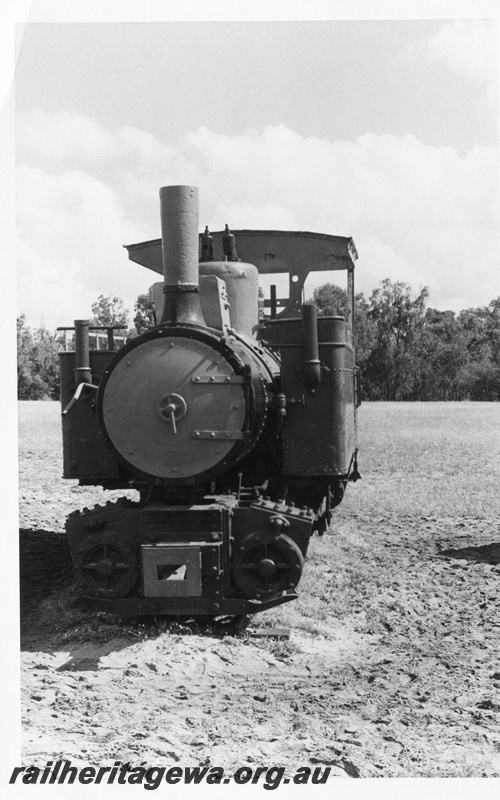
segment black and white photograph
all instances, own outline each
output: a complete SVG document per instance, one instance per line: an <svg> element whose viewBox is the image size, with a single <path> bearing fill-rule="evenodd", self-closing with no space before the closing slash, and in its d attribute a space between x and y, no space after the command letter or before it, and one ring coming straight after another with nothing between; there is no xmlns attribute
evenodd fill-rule
<svg viewBox="0 0 500 800"><path fill-rule="evenodd" d="M13 355L3 424L13 443L8 489L2 604L8 618L13 736L3 782L14 796L61 787L85 797L131 792L277 791L291 796L395 789L420 796L421 778L442 795L471 778L487 794L500 778L500 356L498 14L490 2L139 3L67 4L38 0L12 23L15 68L6 84L2 121L12 132L14 260L4 264L4 345Z"/></svg>

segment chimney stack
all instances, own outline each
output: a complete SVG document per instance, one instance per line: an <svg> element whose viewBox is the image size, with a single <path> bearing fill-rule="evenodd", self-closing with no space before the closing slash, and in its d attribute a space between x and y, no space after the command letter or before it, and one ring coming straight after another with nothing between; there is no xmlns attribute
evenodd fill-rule
<svg viewBox="0 0 500 800"><path fill-rule="evenodd" d="M186 186L166 186L160 189L161 223L164 284L164 305L161 323L182 324L205 324L201 308L199 293L199 222L199 196L198 187Z"/></svg>

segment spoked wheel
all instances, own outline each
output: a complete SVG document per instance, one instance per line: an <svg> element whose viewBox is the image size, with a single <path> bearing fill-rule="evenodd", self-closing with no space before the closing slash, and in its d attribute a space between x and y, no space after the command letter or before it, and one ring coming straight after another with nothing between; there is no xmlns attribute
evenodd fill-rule
<svg viewBox="0 0 500 800"><path fill-rule="evenodd" d="M91 536L84 540L79 549L79 557L75 567L80 588L89 596L113 598L124 597L135 585L138 575L138 565L136 556L127 540L115 534L110 533L97 536Z"/></svg>
<svg viewBox="0 0 500 800"><path fill-rule="evenodd" d="M239 587L248 597L259 599L280 593L286 589L293 589L299 582L302 572L304 561L303 555L298 547L290 538L283 534L277 535L265 533L257 533L246 537L237 550L234 560L234 578Z"/></svg>

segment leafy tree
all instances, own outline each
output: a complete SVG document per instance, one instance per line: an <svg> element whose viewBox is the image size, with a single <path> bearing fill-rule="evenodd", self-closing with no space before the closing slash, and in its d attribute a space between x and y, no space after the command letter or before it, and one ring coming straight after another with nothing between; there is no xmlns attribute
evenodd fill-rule
<svg viewBox="0 0 500 800"><path fill-rule="evenodd" d="M497 365L500 365L500 296L491 301L486 310L487 318L486 331L490 345L492 361Z"/></svg>
<svg viewBox="0 0 500 800"><path fill-rule="evenodd" d="M490 357L490 349L488 340L486 309L478 308L470 308L460 312L458 319L462 329L466 335L467 343L467 351L470 359L478 363Z"/></svg>
<svg viewBox="0 0 500 800"><path fill-rule="evenodd" d="M106 326L114 326L119 325L126 329L128 325L128 312L125 307L122 299L116 296L101 294L95 302L91 306L93 317L92 321L95 325Z"/></svg>
<svg viewBox="0 0 500 800"><path fill-rule="evenodd" d="M464 310L460 313L458 318L465 335L468 359L458 374L458 379L466 396L473 400L500 400L500 297L494 300L486 307L472 308Z"/></svg>
<svg viewBox="0 0 500 800"><path fill-rule="evenodd" d="M313 300L317 307L319 315L324 316L346 316L348 308L348 296L346 291L337 285L331 283L327 283L314 290L313 296Z"/></svg>
<svg viewBox="0 0 500 800"><path fill-rule="evenodd" d="M460 312L459 319L467 334L468 342L468 352L475 361L490 360L496 364L500 364L500 296L486 307L472 308Z"/></svg>
<svg viewBox="0 0 500 800"><path fill-rule="evenodd" d="M373 399L397 400L410 399L415 376L416 344L424 323L425 304L429 293L428 288L424 287L417 296L413 296L411 286L403 282L395 282L385 279L371 294L369 304L368 317L376 324L376 335L374 345L367 363L366 372Z"/></svg>
<svg viewBox="0 0 500 800"><path fill-rule="evenodd" d="M361 292L355 296L355 350L357 363L360 366L363 383L366 381L366 372L367 366L376 338L376 324L369 315L370 305Z"/></svg>
<svg viewBox="0 0 500 800"><path fill-rule="evenodd" d="M496 401L500 400L500 366L487 359L477 363L473 362L468 362L459 372L457 376L458 382L462 389L464 396L471 400L484 401Z"/></svg>
<svg viewBox="0 0 500 800"><path fill-rule="evenodd" d="M90 323L99 326L119 326L124 330L115 331L115 338L125 336L126 341L136 335L134 330L128 330L128 312L124 305L123 300L117 296L101 294L91 306L93 317ZM92 344L93 348L96 346L101 349L108 349L108 345L106 337L98 336L97 339L98 344ZM91 332L91 336L96 334L98 332ZM118 344L121 340L118 338Z"/></svg>
<svg viewBox="0 0 500 800"><path fill-rule="evenodd" d="M145 332L156 325L156 321L154 305L150 292L144 294L140 294L134 304L134 311L135 313L133 321L137 334L141 334Z"/></svg>
<svg viewBox="0 0 500 800"><path fill-rule="evenodd" d="M59 399L59 357L58 355L61 344L61 336L55 332L50 332L45 325L42 325L34 331L35 346L34 353L34 358L37 364L39 372L49 389L51 398L55 399Z"/></svg>
<svg viewBox="0 0 500 800"><path fill-rule="evenodd" d="M453 311L439 311L435 309L428 309L425 315L424 323L415 347L415 380L412 399L427 400L462 400L463 388L457 377L459 371L468 360L466 336Z"/></svg>
<svg viewBox="0 0 500 800"><path fill-rule="evenodd" d="M30 399L37 399L45 394L45 388L40 380L35 383L35 377L33 373L31 357L31 353L33 345L33 339L31 331L25 324L25 316L23 315L17 319L17 374L18 398L23 400Z"/></svg>
<svg viewBox="0 0 500 800"><path fill-rule="evenodd" d="M24 314L17 319L17 360L18 398L24 400L34 400L52 398L57 399L59 395L59 370L58 359L59 341L56 334L51 334L45 326L41 326L33 332L26 324Z"/></svg>

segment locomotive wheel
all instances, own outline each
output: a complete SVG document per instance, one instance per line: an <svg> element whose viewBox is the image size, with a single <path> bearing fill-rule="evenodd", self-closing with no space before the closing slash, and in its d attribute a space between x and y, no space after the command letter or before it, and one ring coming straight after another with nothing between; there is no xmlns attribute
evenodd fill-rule
<svg viewBox="0 0 500 800"><path fill-rule="evenodd" d="M108 533L97 536L89 536L84 540L79 548L79 559L75 566L79 586L89 596L116 598L125 596L135 585L138 575L138 562L130 544L126 539L112 533Z"/></svg>
<svg viewBox="0 0 500 800"><path fill-rule="evenodd" d="M281 534L277 536L269 533L257 533L246 537L239 546L234 558L234 577L238 586L248 597L259 599L282 592L286 589L295 588L301 577L304 560L302 553L296 544L288 536Z"/></svg>

